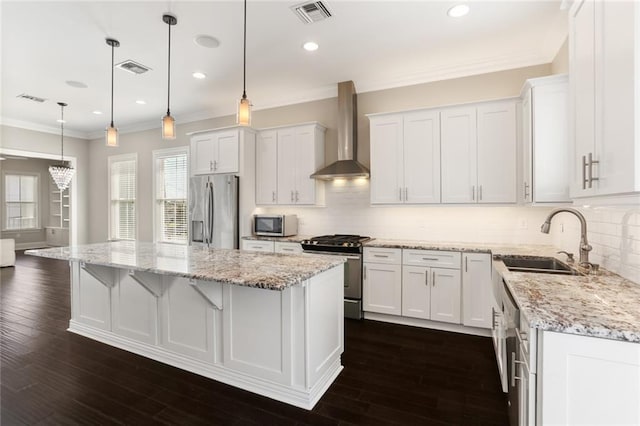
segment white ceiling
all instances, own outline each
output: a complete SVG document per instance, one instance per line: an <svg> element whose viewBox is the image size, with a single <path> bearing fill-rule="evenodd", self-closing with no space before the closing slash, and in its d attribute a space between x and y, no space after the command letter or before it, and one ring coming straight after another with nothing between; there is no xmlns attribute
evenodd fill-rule
<svg viewBox="0 0 640 426"><path fill-rule="evenodd" d="M115 63L130 59L153 69L142 76L115 69L115 126L122 131L158 127L166 109L167 83L167 25L161 20L164 13L173 13L179 21L172 29L171 111L178 123L235 113L235 105L242 92L242 1L45 1L41 2L0 0L1 36L1 118L3 124L56 132L60 110L56 103L61 101L70 104L65 110L65 133L81 137L99 137L109 122L111 49L105 42L106 37L116 38L122 45L115 49ZM249 0L247 8L247 94L256 109L336 96L338 81L353 80L358 92L362 92L550 62L562 44L567 34L566 12L560 9L561 1L466 1L472 9L467 16L455 20L445 14L457 1L361 1L323 0L334 17L312 24L305 24L290 10L299 0L277 1ZM220 40L219 48L209 49L195 44L194 37L201 34L213 36ZM315 40L321 47L311 54L300 47L307 40ZM43 104L18 98L23 93L47 99ZM65 84L69 80L84 82L88 88L75 88ZM195 70L207 73L206 80L196 80L191 75ZM138 99L146 100L146 105L135 104ZM103 111L103 115L92 114L94 110Z"/></svg>

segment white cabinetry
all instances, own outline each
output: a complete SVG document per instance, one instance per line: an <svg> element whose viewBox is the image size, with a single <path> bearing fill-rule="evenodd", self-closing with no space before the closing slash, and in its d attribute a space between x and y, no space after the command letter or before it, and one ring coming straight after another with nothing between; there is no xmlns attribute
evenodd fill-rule
<svg viewBox="0 0 640 426"><path fill-rule="evenodd" d="M521 198L526 203L565 203L569 201L569 149L568 125L569 121L568 90L568 79L566 75L560 75L527 80L522 92L522 141L523 149Z"/></svg>
<svg viewBox="0 0 640 426"><path fill-rule="evenodd" d="M259 134L257 144L256 183L256 204L292 204L311 205L323 202L321 182L309 177L324 164L324 141L325 127L317 123L310 123L296 126L262 130Z"/></svg>
<svg viewBox="0 0 640 426"><path fill-rule="evenodd" d="M119 335L150 344L157 344L158 298L162 290L161 276L138 272L130 272L122 269L118 269L113 271L116 275L116 283L111 291L112 331Z"/></svg>
<svg viewBox="0 0 640 426"><path fill-rule="evenodd" d="M492 309L495 303L494 299L492 281L492 263L491 254L485 253L464 253L462 256L462 293L463 297L462 302L462 323L466 326L470 326L484 328L492 328Z"/></svg>
<svg viewBox="0 0 640 426"><path fill-rule="evenodd" d="M363 277L363 310L365 311L396 315L401 315L402 309L402 273L401 264L402 250L390 248L373 248L365 247L363 257L364 276Z"/></svg>
<svg viewBox="0 0 640 426"><path fill-rule="evenodd" d="M242 240L241 249L247 251L270 252L274 252L274 241L252 240Z"/></svg>
<svg viewBox="0 0 640 426"><path fill-rule="evenodd" d="M538 411L542 414L537 424L548 425L640 425L640 344L599 338L550 332L541 332L542 340L541 349L542 363L537 375L541 388Z"/></svg>
<svg viewBox="0 0 640 426"><path fill-rule="evenodd" d="M636 2L623 2L579 0L574 3L569 14L569 51L570 69L571 139L574 149L571 197L580 197L640 192L640 135L637 128L640 94L637 67L640 42L640 5Z"/></svg>
<svg viewBox="0 0 640 426"><path fill-rule="evenodd" d="M505 100L469 106L445 109L441 113L441 178L443 203L512 203L516 201L516 100Z"/></svg>
<svg viewBox="0 0 640 426"><path fill-rule="evenodd" d="M402 203L423 204L440 202L440 134L439 111L426 110L398 114L369 116L370 122L371 146L371 204L397 204Z"/></svg>
<svg viewBox="0 0 640 426"><path fill-rule="evenodd" d="M403 252L402 285L402 315L408 317L460 324L460 299L461 295L460 276L460 252L455 252L420 250L405 250Z"/></svg>
<svg viewBox="0 0 640 426"><path fill-rule="evenodd" d="M196 175L200 174L223 173L239 173L239 130L236 128L231 128L205 133L201 133L196 135L191 138L191 174Z"/></svg>
<svg viewBox="0 0 640 426"><path fill-rule="evenodd" d="M302 247L300 243L292 242L282 242L276 241L275 244L274 251L277 253L289 254L293 254L302 253L303 251Z"/></svg>

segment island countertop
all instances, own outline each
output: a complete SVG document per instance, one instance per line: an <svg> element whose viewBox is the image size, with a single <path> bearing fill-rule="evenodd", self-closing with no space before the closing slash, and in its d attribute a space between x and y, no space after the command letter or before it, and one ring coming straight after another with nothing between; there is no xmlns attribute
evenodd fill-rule
<svg viewBox="0 0 640 426"><path fill-rule="evenodd" d="M76 261L92 264L182 277L280 291L288 287L301 283L313 276L343 263L346 259L336 256L326 256L299 254L284 254L252 252L227 249L213 249L200 246L183 246L167 244L130 241L119 241L93 244L32 250L27 250L25 254L55 259Z"/></svg>

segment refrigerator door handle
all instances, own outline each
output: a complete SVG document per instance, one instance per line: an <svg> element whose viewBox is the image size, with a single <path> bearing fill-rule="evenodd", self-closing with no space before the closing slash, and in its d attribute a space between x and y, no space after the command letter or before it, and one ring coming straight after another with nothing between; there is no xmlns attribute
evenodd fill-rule
<svg viewBox="0 0 640 426"><path fill-rule="evenodd" d="M209 204L208 215L209 229L209 233L208 237L209 239L209 243L213 243L214 218L215 205L214 200L214 192L213 183L210 183L209 189L207 194L210 201Z"/></svg>
<svg viewBox="0 0 640 426"><path fill-rule="evenodd" d="M209 213L210 207L209 202L210 202L208 194L209 188L209 182L206 182L205 185L204 209L203 226L203 243L209 245Z"/></svg>

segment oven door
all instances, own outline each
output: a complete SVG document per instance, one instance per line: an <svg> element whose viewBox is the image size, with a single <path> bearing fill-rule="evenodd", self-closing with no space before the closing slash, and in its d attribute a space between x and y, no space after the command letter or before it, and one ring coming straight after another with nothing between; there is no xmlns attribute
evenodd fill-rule
<svg viewBox="0 0 640 426"><path fill-rule="evenodd" d="M362 254L327 252L320 251L304 250L304 253L325 255L340 256L347 259L344 265L344 307L345 317L360 319L362 318Z"/></svg>

